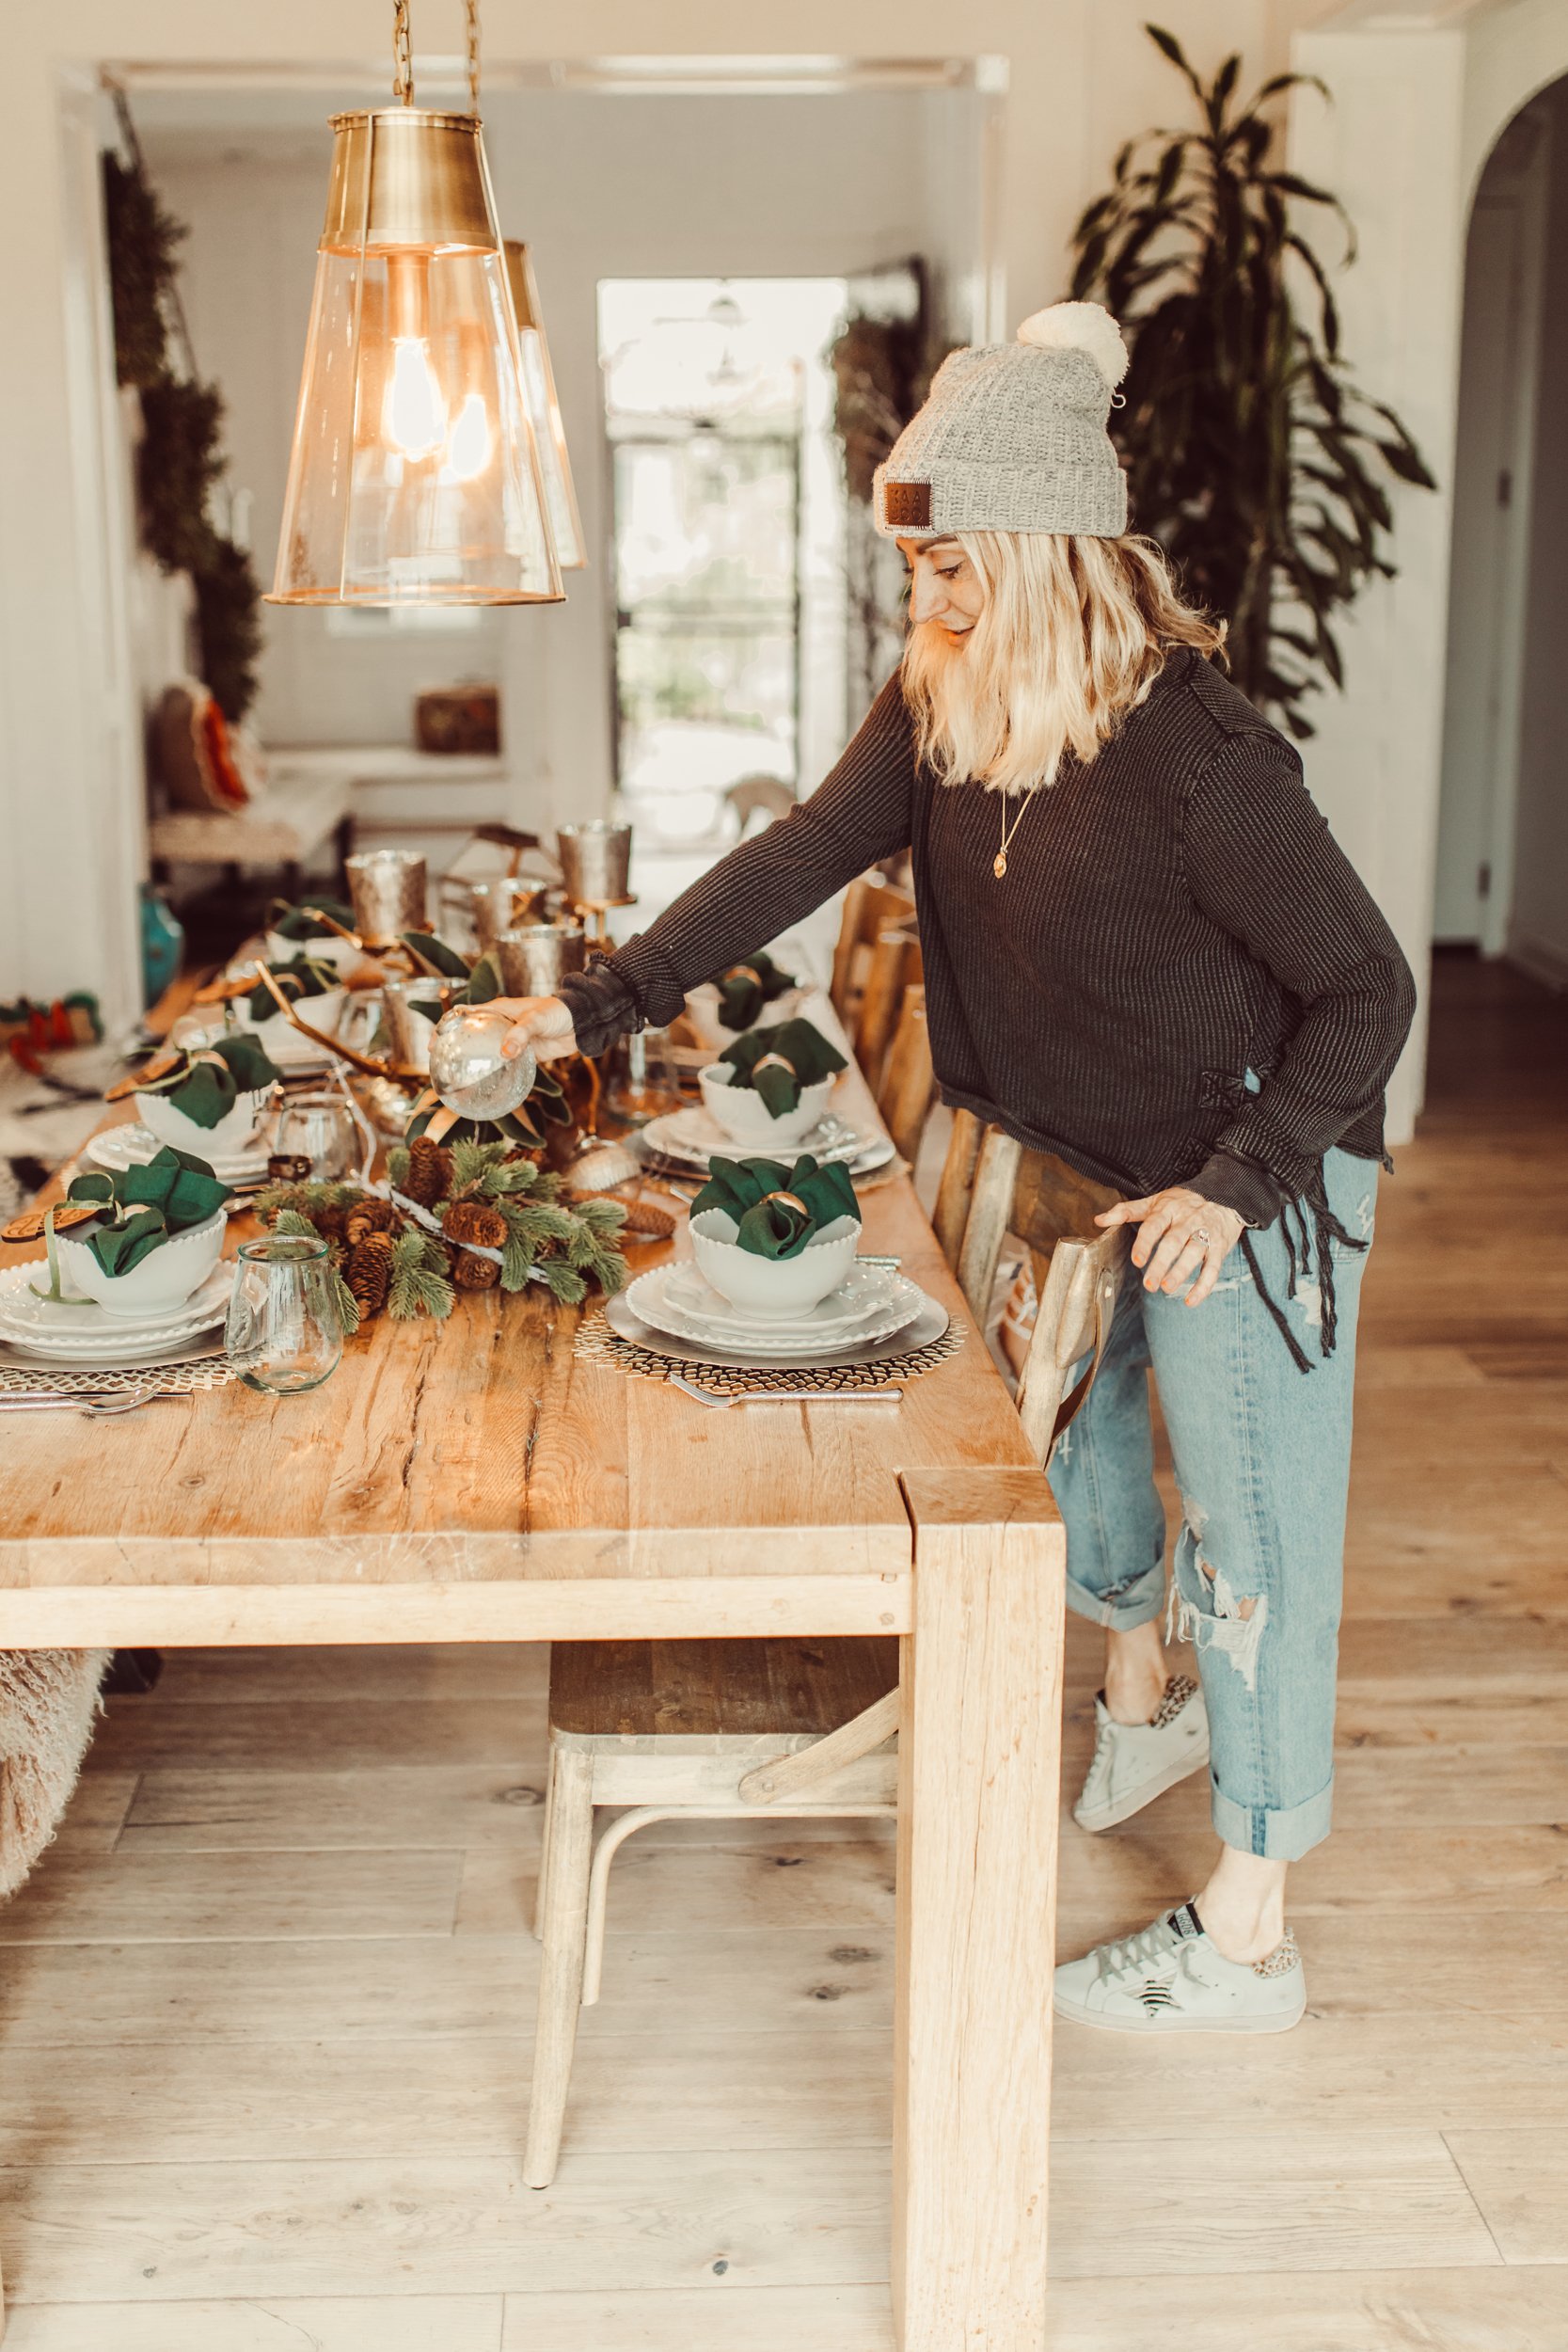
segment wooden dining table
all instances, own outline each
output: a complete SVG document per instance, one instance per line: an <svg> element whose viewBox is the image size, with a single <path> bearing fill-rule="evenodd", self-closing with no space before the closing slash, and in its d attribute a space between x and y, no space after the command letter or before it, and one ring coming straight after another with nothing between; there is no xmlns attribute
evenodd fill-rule
<svg viewBox="0 0 1568 2352"><path fill-rule="evenodd" d="M99 1422L72 1410L0 1413L0 1647L441 1643L898 1634L901 1647L891 2278L895 2340L905 2352L1037 2352L1045 2324L1051 2013L1066 1540L1046 1483L908 1179L902 1173L863 1194L863 1249L887 1253L969 1328L965 1345L887 1401L844 1395L711 1408L676 1389L575 1352L579 1315L537 1291L461 1295L450 1320L378 1321L349 1342L337 1373L311 1393L275 1398L234 1383ZM851 1067L839 1107L857 1123L876 1120L869 1094ZM636 1266L657 1263L664 1245L634 1250Z"/></svg>

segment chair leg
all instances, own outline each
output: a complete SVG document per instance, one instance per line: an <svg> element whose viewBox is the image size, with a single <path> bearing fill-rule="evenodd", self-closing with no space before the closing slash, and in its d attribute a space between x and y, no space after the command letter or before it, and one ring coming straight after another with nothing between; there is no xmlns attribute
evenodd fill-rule
<svg viewBox="0 0 1568 2352"><path fill-rule="evenodd" d="M562 1747L555 1752L551 1778L551 1852L546 1879L539 1999L524 2172L526 2185L541 2189L551 2185L558 2160L581 2000L594 1820L592 1756Z"/></svg>
<svg viewBox="0 0 1568 2352"><path fill-rule="evenodd" d="M552 1739L548 1757L533 1927L535 1939L543 1938L547 1883L550 1865L554 1812L554 1792L557 1748Z"/></svg>

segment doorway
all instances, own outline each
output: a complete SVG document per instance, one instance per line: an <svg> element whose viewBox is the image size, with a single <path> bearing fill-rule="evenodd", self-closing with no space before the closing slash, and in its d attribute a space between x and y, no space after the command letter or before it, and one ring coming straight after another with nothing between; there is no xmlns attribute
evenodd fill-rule
<svg viewBox="0 0 1568 2352"><path fill-rule="evenodd" d="M1478 184L1466 243L1446 683L1444 748L1433 920L1434 942L1507 958L1556 986L1568 985L1568 771L1560 716L1564 611L1568 609L1568 460L1556 421L1568 399L1568 330L1558 315L1568 282L1568 77L1550 86L1515 115L1497 139Z"/></svg>

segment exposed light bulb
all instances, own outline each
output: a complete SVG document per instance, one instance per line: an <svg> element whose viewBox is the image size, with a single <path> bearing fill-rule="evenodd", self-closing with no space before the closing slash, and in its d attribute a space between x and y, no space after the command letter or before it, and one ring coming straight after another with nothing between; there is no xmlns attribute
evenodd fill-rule
<svg viewBox="0 0 1568 2352"><path fill-rule="evenodd" d="M442 481L459 483L475 480L489 466L492 450L492 433L484 404L479 392L470 391L466 398L450 437L447 463L442 469Z"/></svg>
<svg viewBox="0 0 1568 2352"><path fill-rule="evenodd" d="M385 431L387 439L404 455L417 459L428 457L439 450L447 437L447 414L432 364L428 343L420 337L394 338L393 365L386 400Z"/></svg>

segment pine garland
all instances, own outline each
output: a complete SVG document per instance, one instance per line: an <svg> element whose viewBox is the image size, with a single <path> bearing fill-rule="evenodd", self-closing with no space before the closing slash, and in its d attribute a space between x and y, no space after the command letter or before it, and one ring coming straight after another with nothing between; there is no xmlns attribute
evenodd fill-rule
<svg viewBox="0 0 1568 2352"><path fill-rule="evenodd" d="M450 1192L423 1208L445 1225L452 1210L483 1211L483 1217L456 1216L445 1239L428 1232L409 1211L351 1184L313 1183L270 1186L257 1197L258 1215L277 1232L313 1234L327 1240L334 1281L340 1288L348 1330L374 1317L371 1291L356 1301L341 1277L350 1250L347 1231L364 1234L369 1218L384 1228L392 1250L384 1311L399 1320L424 1312L442 1320L451 1312L458 1290L497 1286L496 1261L463 1243L464 1230L491 1231L490 1218L499 1218L506 1234L500 1248L499 1288L512 1295L537 1280L562 1304L579 1305L594 1284L610 1296L624 1287L629 1273L618 1245L627 1214L622 1204L605 1200L567 1203L561 1199L562 1179L528 1159L512 1158L508 1142L462 1137L449 1147ZM405 1202L410 1153L400 1146L388 1153L389 1183Z"/></svg>

